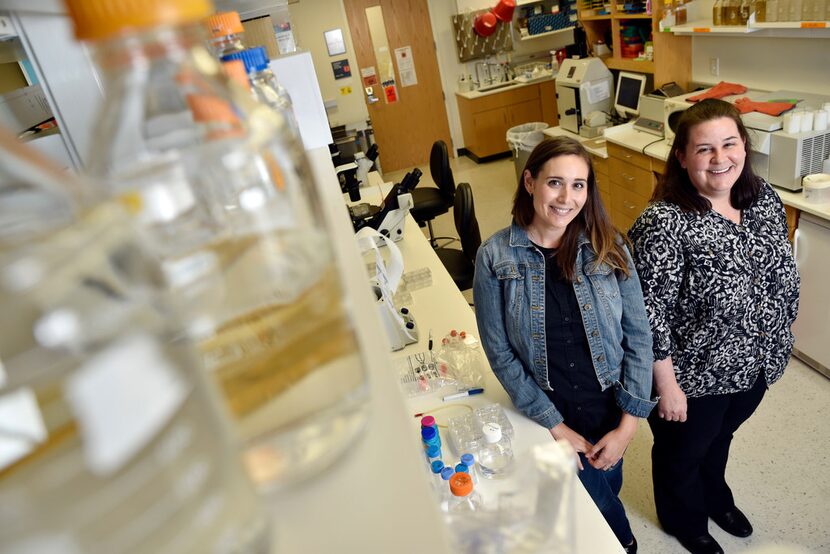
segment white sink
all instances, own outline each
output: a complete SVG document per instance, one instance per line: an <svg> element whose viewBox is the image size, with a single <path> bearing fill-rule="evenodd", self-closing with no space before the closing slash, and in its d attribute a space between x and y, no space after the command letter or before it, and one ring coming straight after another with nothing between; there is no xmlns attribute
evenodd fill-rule
<svg viewBox="0 0 830 554"><path fill-rule="evenodd" d="M478 88L478 92L486 92L503 88L518 84L514 81L507 81L493 84Z"/></svg>

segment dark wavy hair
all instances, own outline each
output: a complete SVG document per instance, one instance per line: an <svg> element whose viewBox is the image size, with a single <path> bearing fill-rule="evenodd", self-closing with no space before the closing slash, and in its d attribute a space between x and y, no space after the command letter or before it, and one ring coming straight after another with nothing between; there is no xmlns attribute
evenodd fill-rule
<svg viewBox="0 0 830 554"><path fill-rule="evenodd" d="M685 110L679 119L673 144L666 164L665 171L653 193L652 201L664 201L677 205L684 211L702 213L709 211L712 207L709 200L701 196L691 181L688 172L680 164L678 153L685 152L688 145L691 131L696 125L722 118L729 118L735 122L740 137L744 143L747 156L742 171L730 192L730 204L737 209L746 209L756 200L760 192L761 184L751 167L749 157L751 142L749 135L741 119L739 111L730 103L715 99L705 99Z"/></svg>
<svg viewBox="0 0 830 554"><path fill-rule="evenodd" d="M628 239L616 230L607 214L600 197L590 155L580 143L568 137L554 137L543 140L530 154L519 179L512 210L512 214L516 224L527 229L533 220L534 214L533 200L524 185L524 171L528 171L533 179L537 179L542 168L550 160L559 156L574 155L583 159L586 163L589 171L587 201L577 216L567 227L556 255L557 264L566 279L573 281L575 277L575 267L579 235L584 233L589 239L593 249L597 255L597 264L604 263L628 277L630 274L627 262L627 255L624 245Z"/></svg>

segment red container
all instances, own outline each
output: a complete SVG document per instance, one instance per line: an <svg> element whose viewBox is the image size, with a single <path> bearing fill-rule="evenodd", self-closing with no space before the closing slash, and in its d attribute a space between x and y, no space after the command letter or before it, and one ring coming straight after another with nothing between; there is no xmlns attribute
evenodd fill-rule
<svg viewBox="0 0 830 554"><path fill-rule="evenodd" d="M491 12L487 12L477 16L474 21L474 29L477 34L483 37L487 37L491 35L495 32L498 21L495 15Z"/></svg>
<svg viewBox="0 0 830 554"><path fill-rule="evenodd" d="M506 22L511 22L516 5L514 0L499 0L498 4L492 9L492 12L499 21Z"/></svg>

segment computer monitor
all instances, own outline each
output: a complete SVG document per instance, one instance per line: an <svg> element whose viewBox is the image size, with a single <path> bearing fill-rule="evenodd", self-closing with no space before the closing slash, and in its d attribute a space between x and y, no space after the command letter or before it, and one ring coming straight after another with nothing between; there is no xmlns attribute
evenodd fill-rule
<svg viewBox="0 0 830 554"><path fill-rule="evenodd" d="M639 103L640 97L644 92L646 84L646 75L619 71L614 108L621 117L630 118L639 114Z"/></svg>

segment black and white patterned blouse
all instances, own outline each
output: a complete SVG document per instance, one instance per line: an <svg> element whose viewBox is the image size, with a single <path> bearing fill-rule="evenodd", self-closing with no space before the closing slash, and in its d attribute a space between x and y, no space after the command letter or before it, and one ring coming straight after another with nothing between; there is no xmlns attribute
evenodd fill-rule
<svg viewBox="0 0 830 554"><path fill-rule="evenodd" d="M781 200L768 183L764 182L758 198L752 206L742 212L741 224L736 224L712 210L702 214L684 211L674 204L659 202L649 205L628 233L634 245L634 260L640 278L652 330L655 361L671 356L679 386L688 397L748 391L762 370L769 385L780 379L789 358L794 339L790 328L797 315L800 282L787 235L786 217Z"/></svg>

